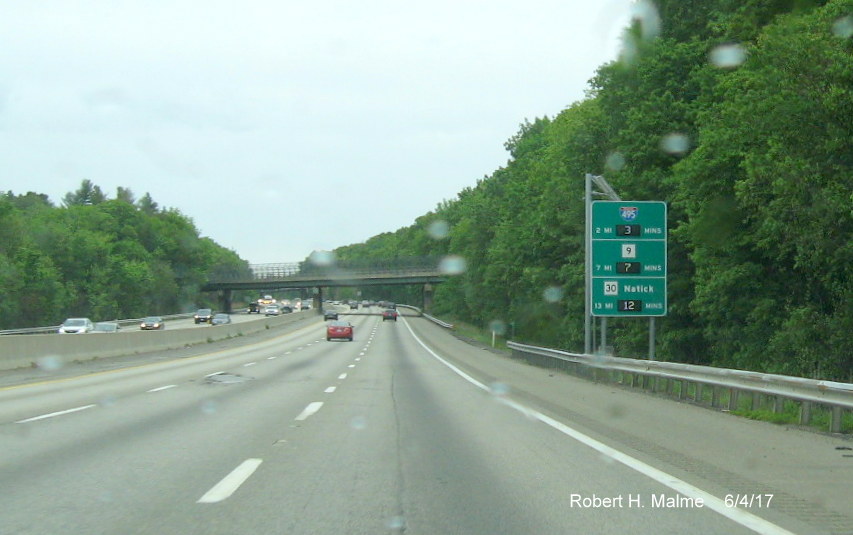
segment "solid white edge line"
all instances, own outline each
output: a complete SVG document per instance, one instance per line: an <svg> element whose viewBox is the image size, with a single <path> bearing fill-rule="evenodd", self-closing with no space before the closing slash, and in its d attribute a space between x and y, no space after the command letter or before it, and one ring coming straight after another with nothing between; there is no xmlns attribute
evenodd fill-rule
<svg viewBox="0 0 853 535"><path fill-rule="evenodd" d="M94 404L87 405L65 410L41 415L14 422L18 424L31 422L67 414L77 412L98 406Z"/></svg>
<svg viewBox="0 0 853 535"><path fill-rule="evenodd" d="M302 421L306 419L315 413L323 406L323 402L312 402L294 419L298 421Z"/></svg>
<svg viewBox="0 0 853 535"><path fill-rule="evenodd" d="M758 533L769 535L795 535L794 533L753 514L738 508L726 506L724 501L711 494L656 468L602 443L561 422L519 403L503 398L498 398L506 405L553 428L558 431L673 490L693 499L701 498L708 508L737 523ZM472 377L444 359L427 346L413 331L405 319L403 321L410 333L419 344L436 359L475 386L485 391L490 391L489 387Z"/></svg>
<svg viewBox="0 0 853 535"><path fill-rule="evenodd" d="M196 503L216 503L228 498L251 476L262 462L263 459L251 458L246 460L242 463L200 498Z"/></svg>
<svg viewBox="0 0 853 535"><path fill-rule="evenodd" d="M168 385L155 388L153 388L147 391L148 393L152 393L161 391L177 387L177 385L171 384L173 385Z"/></svg>

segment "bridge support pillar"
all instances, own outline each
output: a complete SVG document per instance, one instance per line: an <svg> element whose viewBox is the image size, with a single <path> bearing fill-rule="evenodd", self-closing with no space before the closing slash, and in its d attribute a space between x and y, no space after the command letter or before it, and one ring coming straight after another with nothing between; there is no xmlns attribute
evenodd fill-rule
<svg viewBox="0 0 853 535"><path fill-rule="evenodd" d="M422 308L424 312L429 312L432 310L434 291L434 287L430 284L425 284L422 288Z"/></svg>
<svg viewBox="0 0 853 535"><path fill-rule="evenodd" d="M220 295L220 299L222 311L228 314L232 314L232 306L231 308L232 300L232 289L224 289Z"/></svg>
<svg viewBox="0 0 853 535"><path fill-rule="evenodd" d="M317 315L323 315L323 288L318 286L317 293L313 296L314 298L313 307Z"/></svg>

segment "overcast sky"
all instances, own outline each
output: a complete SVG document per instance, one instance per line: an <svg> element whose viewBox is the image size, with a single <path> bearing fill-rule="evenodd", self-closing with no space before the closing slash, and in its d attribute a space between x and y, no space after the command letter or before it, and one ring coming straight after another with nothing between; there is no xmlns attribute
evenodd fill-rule
<svg viewBox="0 0 853 535"><path fill-rule="evenodd" d="M156 202L192 217L201 233L253 263L301 261L313 250L328 250L405 226L508 161L503 144L526 118L553 116L583 96L596 67L617 57L620 32L629 22L632 0L435 0L416 2L401 0L0 0L0 191L46 193L55 204L87 178L113 198L117 186L129 187L138 197L149 191Z"/></svg>

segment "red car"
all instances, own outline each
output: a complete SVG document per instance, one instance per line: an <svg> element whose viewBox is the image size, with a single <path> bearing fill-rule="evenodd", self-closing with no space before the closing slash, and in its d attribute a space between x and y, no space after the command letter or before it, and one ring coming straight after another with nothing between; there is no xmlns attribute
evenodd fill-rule
<svg viewBox="0 0 853 535"><path fill-rule="evenodd" d="M398 314L397 310L393 309L387 309L382 312L383 323L386 320L391 320L396 321L398 316Z"/></svg>
<svg viewBox="0 0 853 535"><path fill-rule="evenodd" d="M333 338L353 340L353 326L349 322L343 321L331 321L327 327L327 341L331 341Z"/></svg>

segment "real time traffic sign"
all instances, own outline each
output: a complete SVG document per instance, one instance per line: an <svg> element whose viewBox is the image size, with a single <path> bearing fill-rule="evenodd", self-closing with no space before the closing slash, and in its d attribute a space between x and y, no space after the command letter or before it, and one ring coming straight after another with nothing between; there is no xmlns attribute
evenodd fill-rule
<svg viewBox="0 0 853 535"><path fill-rule="evenodd" d="M665 316L667 303L666 296L667 253L666 204L659 201L593 201L592 206L591 243L592 257L591 311L594 316Z"/></svg>

